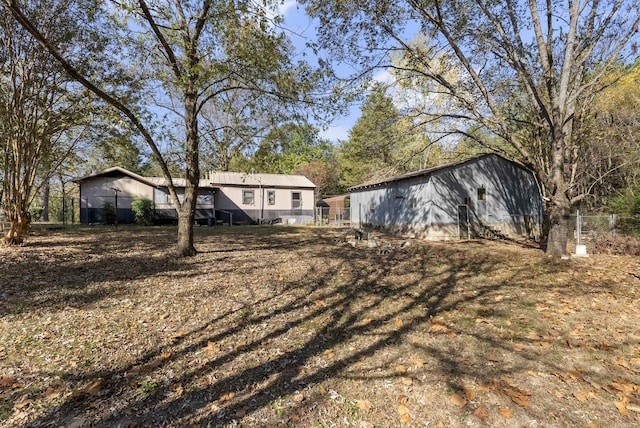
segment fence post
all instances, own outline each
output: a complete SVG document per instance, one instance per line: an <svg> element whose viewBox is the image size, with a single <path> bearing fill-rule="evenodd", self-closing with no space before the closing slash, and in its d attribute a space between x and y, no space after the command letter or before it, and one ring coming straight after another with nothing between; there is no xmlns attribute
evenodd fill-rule
<svg viewBox="0 0 640 428"><path fill-rule="evenodd" d="M581 243L581 218L579 212L579 210L576 210L576 231L577 237L576 244L578 247Z"/></svg>
<svg viewBox="0 0 640 428"><path fill-rule="evenodd" d="M609 227L611 237L616 235L617 219L617 214L611 214L609 220Z"/></svg>

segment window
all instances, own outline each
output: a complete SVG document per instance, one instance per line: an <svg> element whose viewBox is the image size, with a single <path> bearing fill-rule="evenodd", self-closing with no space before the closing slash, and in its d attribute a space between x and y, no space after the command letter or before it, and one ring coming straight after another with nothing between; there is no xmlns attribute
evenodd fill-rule
<svg viewBox="0 0 640 428"><path fill-rule="evenodd" d="M416 209L417 207L417 203L416 198L413 197L409 199L409 208L412 209Z"/></svg>
<svg viewBox="0 0 640 428"><path fill-rule="evenodd" d="M477 189L477 200L480 201L486 201L487 196L485 187L481 187Z"/></svg>
<svg viewBox="0 0 640 428"><path fill-rule="evenodd" d="M301 192L292 192L292 209L301 209L302 207L302 203Z"/></svg>
<svg viewBox="0 0 640 428"><path fill-rule="evenodd" d="M275 191L271 190L267 192L267 195L268 205L275 205Z"/></svg>
<svg viewBox="0 0 640 428"><path fill-rule="evenodd" d="M243 190L243 204L246 205L254 205L254 191L252 190Z"/></svg>

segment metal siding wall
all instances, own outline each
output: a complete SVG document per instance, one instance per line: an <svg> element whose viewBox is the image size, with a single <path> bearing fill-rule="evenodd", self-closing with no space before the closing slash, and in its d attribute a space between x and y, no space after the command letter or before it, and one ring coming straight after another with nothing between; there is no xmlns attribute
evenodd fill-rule
<svg viewBox="0 0 640 428"><path fill-rule="evenodd" d="M432 226L455 226L458 222L458 205L465 204L465 198L470 198L469 220L474 223L480 221L490 224L513 223L516 217L532 216L538 224L541 219L542 202L539 188L532 174L516 165L498 156L487 156L477 161L436 172L427 177L418 177L392 184L385 187L358 190L351 193L351 222L356 226L365 223L403 230L423 231ZM486 207L483 212L478 200L478 190L481 186L486 189ZM416 199L416 209L410 209L410 198ZM369 209L373 201L376 208L374 212ZM401 194L404 198L393 197Z"/></svg>

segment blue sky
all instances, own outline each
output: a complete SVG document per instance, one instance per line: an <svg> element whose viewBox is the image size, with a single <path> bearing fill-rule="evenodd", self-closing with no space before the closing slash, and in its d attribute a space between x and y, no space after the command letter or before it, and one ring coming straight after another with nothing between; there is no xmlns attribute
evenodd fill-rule
<svg viewBox="0 0 640 428"><path fill-rule="evenodd" d="M283 4L279 7L279 14L285 18L284 27L290 31L289 36L300 53L304 50L306 43L314 40L316 36L315 30L316 24L305 12L304 7L298 4L296 0L285 0ZM339 117L326 129L321 132L321 136L336 144L340 140L344 140L348 139L348 132L352 127L360 116L360 105L354 105L350 108L348 116ZM372 78L380 81L391 82L391 75L385 71L381 71ZM313 54L310 50L306 50L308 55L313 59Z"/></svg>

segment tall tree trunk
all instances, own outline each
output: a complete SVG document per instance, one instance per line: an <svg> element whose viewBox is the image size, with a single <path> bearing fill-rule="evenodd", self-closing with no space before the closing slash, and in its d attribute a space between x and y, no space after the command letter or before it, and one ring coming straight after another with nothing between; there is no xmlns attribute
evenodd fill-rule
<svg viewBox="0 0 640 428"><path fill-rule="evenodd" d="M195 90L187 90L185 93L185 114L186 136L186 180L184 194L184 199L178 213L178 241L177 248L178 256L192 256L197 253L194 244L193 229L199 184L200 171L199 170L199 144L196 111L197 94Z"/></svg>
<svg viewBox="0 0 640 428"><path fill-rule="evenodd" d="M570 220L570 200L562 193L555 196L552 200L552 205L549 212L550 227L547 242L546 255L553 257L561 257L567 254L568 233Z"/></svg>
<svg viewBox="0 0 640 428"><path fill-rule="evenodd" d="M571 202L567 193L567 184L564 173L565 151L566 150L565 139L566 135L562 126L552 130L552 155L551 178L551 205L549 213L550 228L547 242L546 255L558 258L567 254L568 231L571 205ZM562 123L561 116L558 107L553 111L556 118L556 123Z"/></svg>

